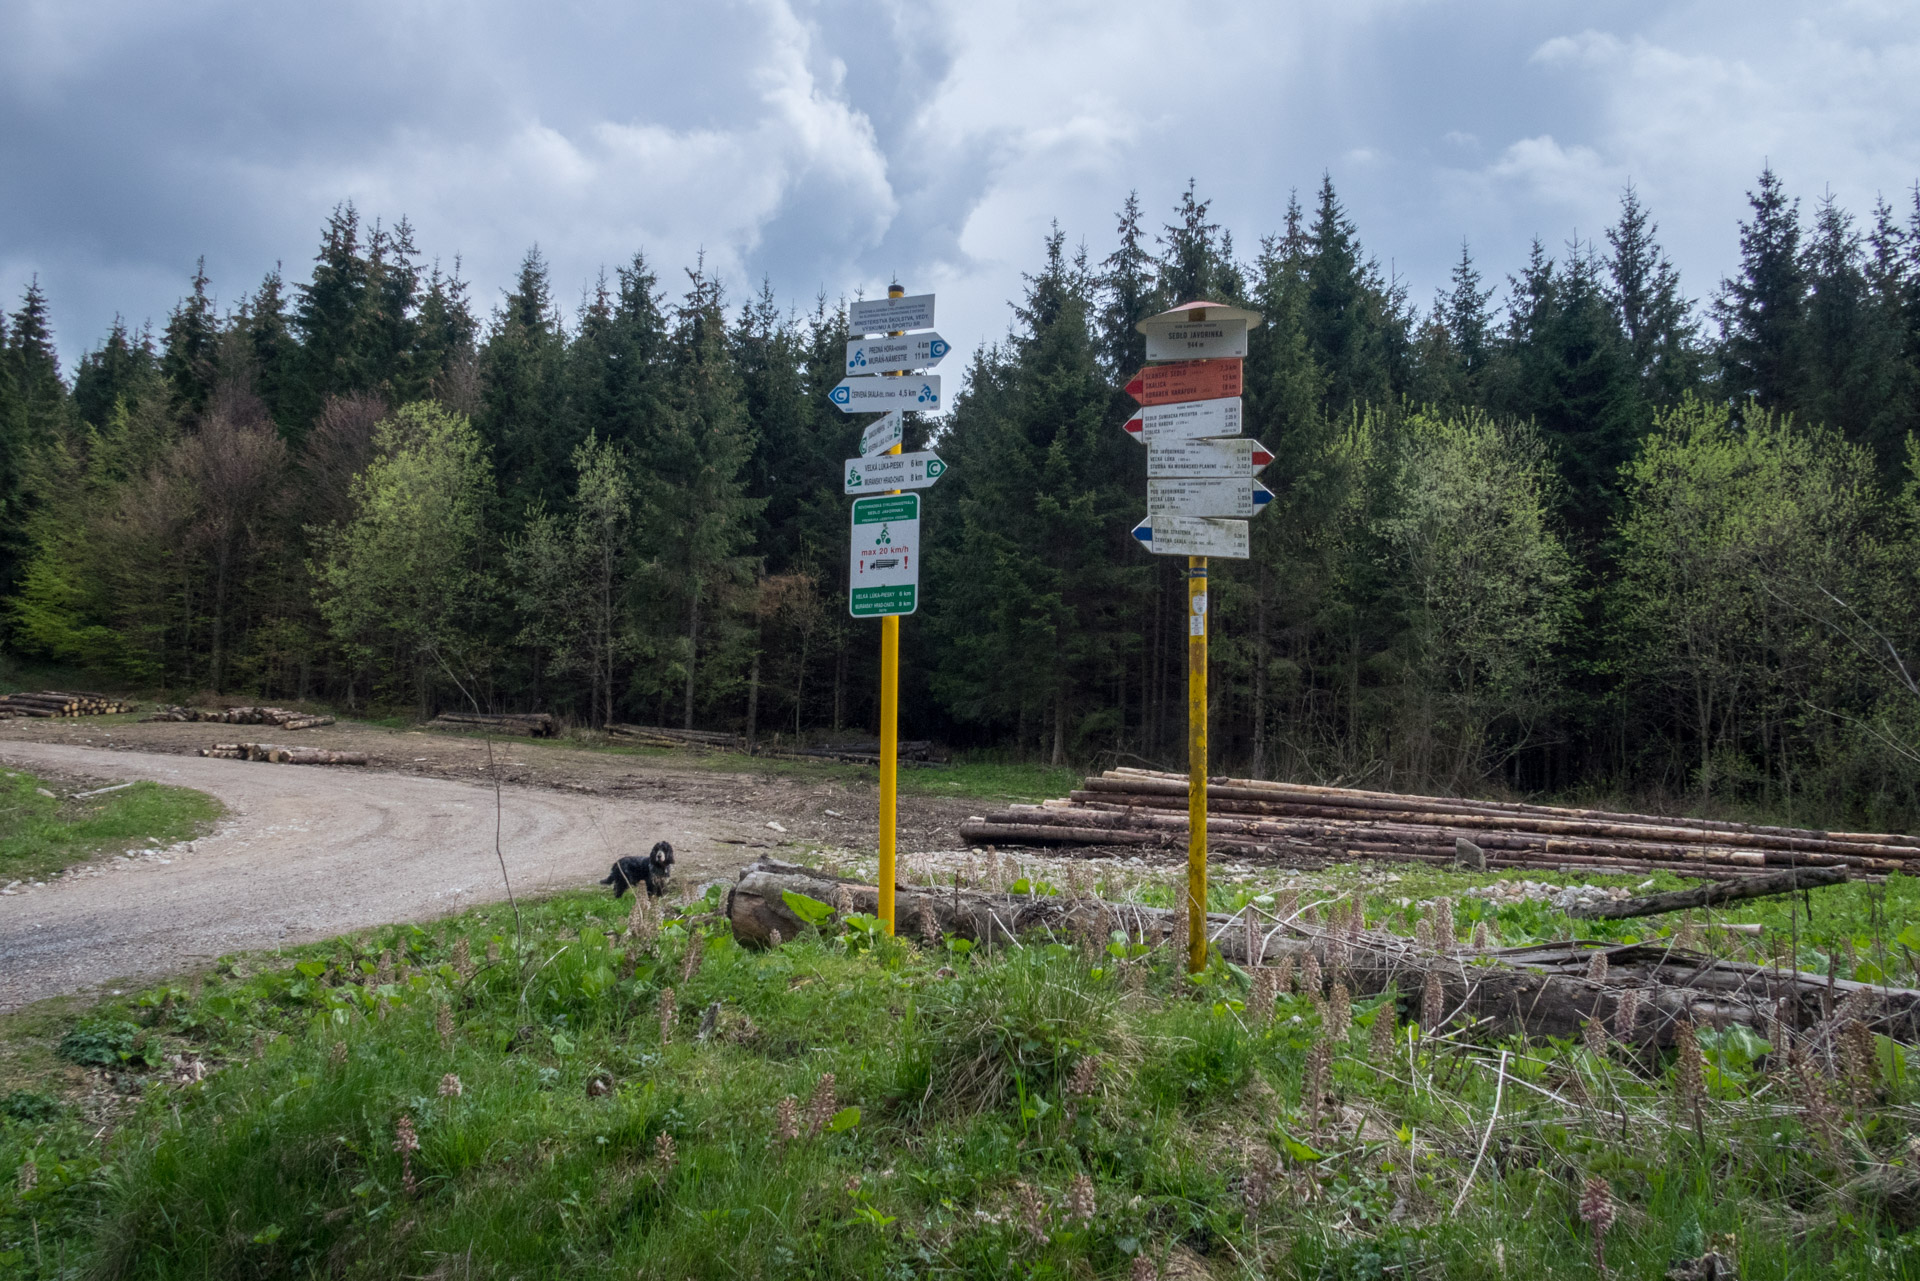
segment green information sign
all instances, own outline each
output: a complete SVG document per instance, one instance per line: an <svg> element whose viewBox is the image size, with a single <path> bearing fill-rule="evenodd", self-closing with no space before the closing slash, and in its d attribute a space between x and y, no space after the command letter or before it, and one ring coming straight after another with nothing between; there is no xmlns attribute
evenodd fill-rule
<svg viewBox="0 0 1920 1281"><path fill-rule="evenodd" d="M875 617L916 613L920 541L920 497L916 493L857 498L852 505L852 533L849 572L849 611L853 617Z"/></svg>

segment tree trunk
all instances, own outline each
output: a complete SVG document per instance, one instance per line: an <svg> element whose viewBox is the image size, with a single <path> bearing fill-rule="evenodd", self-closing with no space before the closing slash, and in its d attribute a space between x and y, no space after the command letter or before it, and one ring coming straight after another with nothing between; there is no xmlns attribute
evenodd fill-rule
<svg viewBox="0 0 1920 1281"><path fill-rule="evenodd" d="M684 728L691 731L694 727L694 718L696 663L700 615L701 586L696 578L690 608L689 635L689 648L687 660L684 702Z"/></svg>
<svg viewBox="0 0 1920 1281"><path fill-rule="evenodd" d="M1067 701L1065 691L1056 692L1053 717L1054 727L1051 760L1051 764L1057 768L1065 764L1065 727L1067 716Z"/></svg>
<svg viewBox="0 0 1920 1281"><path fill-rule="evenodd" d="M746 719L745 736L747 747L751 750L756 742L757 716L760 690L761 652L757 647L752 655L749 678L749 694Z"/></svg>
<svg viewBox="0 0 1920 1281"><path fill-rule="evenodd" d="M1764 1034L1772 1013L1803 1032L1826 1020L1823 1002L1862 991L1877 1001L1868 1026L1908 1044L1920 1038L1920 993L1724 961L1651 943L1609 947L1578 941L1485 952L1425 952L1404 937L1373 930L1330 944L1329 931L1317 926L1256 915L1250 931L1245 914L1208 914L1208 931L1224 961L1246 966L1250 938L1262 964L1312 953L1329 974L1342 974L1356 996L1394 989L1402 1016L1417 1019L1427 976L1438 977L1448 1025L1468 1030L1475 1038L1496 1041L1513 1035L1574 1037L1596 1017L1613 1030L1621 996L1630 988L1639 992L1640 1014L1628 1039L1641 1045L1670 1046L1678 1020L1720 1029L1737 1022ZM1153 947L1171 943L1173 911L1069 897L1003 895L900 884L895 891L900 934L918 938L923 907L940 931L992 947L1035 936L1063 941L1116 929ZM877 912L877 889L794 865L765 860L743 869L723 905L738 943L767 947L776 928L784 941L796 938L808 928L783 897L789 891L829 905L841 885L848 887L854 912ZM1609 957L1606 980L1586 977L1596 951Z"/></svg>
<svg viewBox="0 0 1920 1281"><path fill-rule="evenodd" d="M1733 901L1784 894L1843 883L1851 878L1847 869L1808 867L1735 881L1723 881L1691 889L1572 908L1568 915L1585 919L1625 919L1713 906Z"/></svg>

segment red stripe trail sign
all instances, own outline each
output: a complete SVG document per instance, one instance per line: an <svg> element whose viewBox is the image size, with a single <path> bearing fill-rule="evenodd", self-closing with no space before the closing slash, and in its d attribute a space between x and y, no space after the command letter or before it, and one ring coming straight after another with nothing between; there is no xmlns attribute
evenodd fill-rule
<svg viewBox="0 0 1920 1281"><path fill-rule="evenodd" d="M1127 384L1125 390L1143 406L1234 397L1242 395L1242 361L1238 359L1181 361L1142 368Z"/></svg>
<svg viewBox="0 0 1920 1281"><path fill-rule="evenodd" d="M1209 611L1208 558L1247 559L1251 552L1247 517L1261 510L1273 495L1252 478L1274 458L1258 441L1243 437L1242 388L1248 330L1262 322L1259 313L1199 299L1142 321L1135 328L1146 336L1149 362L1125 387L1143 409L1124 425L1148 450L1148 516L1130 532L1150 553L1188 556L1189 851L1186 899L1190 971L1203 969L1208 957L1206 828L1208 755L1207 695Z"/></svg>

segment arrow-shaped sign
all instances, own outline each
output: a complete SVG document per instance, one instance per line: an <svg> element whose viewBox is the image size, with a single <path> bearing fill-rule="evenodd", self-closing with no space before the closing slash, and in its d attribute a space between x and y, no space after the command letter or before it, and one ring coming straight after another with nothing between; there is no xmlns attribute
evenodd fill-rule
<svg viewBox="0 0 1920 1281"><path fill-rule="evenodd" d="M940 409L941 382L937 374L909 377L854 377L844 379L829 392L830 400L844 412L878 412L898 409L934 412Z"/></svg>
<svg viewBox="0 0 1920 1281"><path fill-rule="evenodd" d="M863 458L882 453L904 441L904 418L901 411L891 411L867 425L863 430L860 453Z"/></svg>
<svg viewBox="0 0 1920 1281"><path fill-rule="evenodd" d="M1233 479L1247 478L1274 461L1274 456L1257 441L1243 437L1222 439L1200 439L1148 440L1148 477L1210 478Z"/></svg>
<svg viewBox="0 0 1920 1281"><path fill-rule="evenodd" d="M1239 559L1250 558L1250 542L1247 522L1243 520L1215 519L1155 514L1132 529L1133 534L1151 553Z"/></svg>
<svg viewBox="0 0 1920 1281"><path fill-rule="evenodd" d="M894 298L884 298L856 301L850 307L850 332L857 334L871 334L931 328L934 324L935 294L926 294Z"/></svg>
<svg viewBox="0 0 1920 1281"><path fill-rule="evenodd" d="M1150 520L1163 515L1226 518L1248 518L1261 512L1273 499L1273 493L1251 477L1231 479L1184 478L1153 478L1148 481L1148 511Z"/></svg>
<svg viewBox="0 0 1920 1281"><path fill-rule="evenodd" d="M1242 361L1238 359L1181 361L1145 367L1127 383L1125 390L1144 406L1241 396L1242 392Z"/></svg>
<svg viewBox="0 0 1920 1281"><path fill-rule="evenodd" d="M849 341L846 348L846 371L848 375L919 369L939 364L951 350L951 345L936 333L907 335L898 337L860 338Z"/></svg>
<svg viewBox="0 0 1920 1281"><path fill-rule="evenodd" d="M871 457L847 460L844 471L844 492L848 494L864 494L878 491L923 489L931 487L947 471L947 465L931 451L900 454L882 454Z"/></svg>
<svg viewBox="0 0 1920 1281"><path fill-rule="evenodd" d="M1137 413L1124 424L1125 430L1143 440L1238 436L1243 430L1242 400L1238 397L1148 406Z"/></svg>

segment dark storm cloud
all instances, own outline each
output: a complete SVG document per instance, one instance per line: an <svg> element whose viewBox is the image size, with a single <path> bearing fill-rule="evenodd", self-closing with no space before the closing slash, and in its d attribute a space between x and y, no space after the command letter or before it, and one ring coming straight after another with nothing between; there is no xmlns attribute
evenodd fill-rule
<svg viewBox="0 0 1920 1281"><path fill-rule="evenodd" d="M941 293L941 330L964 345L996 336L1052 221L1102 256L1119 202L1137 187L1157 224L1191 176L1245 251L1279 226L1289 192L1331 173L1366 241L1425 303L1467 238L1492 280L1517 266L1535 234L1551 248L1601 232L1629 178L1650 202L1696 296L1732 266L1743 192L1766 159L1807 196L1828 187L1856 210L1920 176L1920 23L1910 6L1843 4L1810 18L1788 5L1269 4L1185 8L1117 2L574 4L14 4L0 13L0 287L16 292L35 271L50 293L68 359L99 338L116 311L161 322L202 253L223 302L234 303L278 260L299 280L332 205L351 198L367 218L409 217L428 256L461 257L481 305L490 307L528 246L539 241L569 306L598 269L645 249L669 289L701 251L739 297L766 277L785 304L881 288L894 276Z"/></svg>

